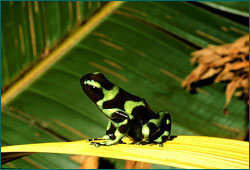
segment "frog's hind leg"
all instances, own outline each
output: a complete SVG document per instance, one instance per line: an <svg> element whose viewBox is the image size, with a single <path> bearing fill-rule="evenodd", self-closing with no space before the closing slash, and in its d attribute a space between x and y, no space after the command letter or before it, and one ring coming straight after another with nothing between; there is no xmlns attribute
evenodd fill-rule
<svg viewBox="0 0 250 170"><path fill-rule="evenodd" d="M171 121L170 114L166 112L160 112L159 115L160 113L163 117L162 121L161 124L162 122L161 128L162 126L162 132L159 137L158 136L155 140L154 138L154 142L159 143L159 146L163 146L161 145L168 140L170 136L171 128Z"/></svg>
<svg viewBox="0 0 250 170"><path fill-rule="evenodd" d="M149 120L149 122L143 126L142 131L143 136L144 136L143 140L146 141L150 141L154 143L158 143L161 145L169 138L171 129L171 123L170 114L166 112L159 112L153 119Z"/></svg>

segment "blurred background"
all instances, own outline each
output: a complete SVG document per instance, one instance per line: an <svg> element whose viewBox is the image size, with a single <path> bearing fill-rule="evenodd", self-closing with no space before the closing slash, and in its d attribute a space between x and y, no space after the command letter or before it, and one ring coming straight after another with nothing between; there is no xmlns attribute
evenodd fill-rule
<svg viewBox="0 0 250 170"><path fill-rule="evenodd" d="M220 2L204 2L125 2L110 15L99 21L99 25L85 37L84 37L65 53L61 54L60 59L48 68L44 74L40 75L11 100L2 105L1 118L1 146L45 142L68 141L81 140L92 137L102 137L105 132L107 120L83 92L80 85L80 79L83 74L100 71L111 81L131 93L144 98L154 111L166 110L171 113L172 121L172 135L197 135L223 137L244 140L248 140L248 105L241 98L233 96L228 106L228 115L223 114L225 98L226 83L209 84L201 87L197 92L191 93L182 87L182 82L192 71L195 67L190 64L191 53L211 45L222 45L233 42L249 32L249 2L224 1ZM1 89L2 95L21 80L25 74L35 69L37 65L59 47L61 43L70 38L72 34L85 25L90 19L104 9L110 2L87 1L51 2L33 1L11 2L1 2ZM79 168L84 163L85 157L57 154L35 154L2 165L3 168ZM124 168L127 161L114 159L100 158L94 163L99 168ZM150 168L169 168L169 167L151 164Z"/></svg>

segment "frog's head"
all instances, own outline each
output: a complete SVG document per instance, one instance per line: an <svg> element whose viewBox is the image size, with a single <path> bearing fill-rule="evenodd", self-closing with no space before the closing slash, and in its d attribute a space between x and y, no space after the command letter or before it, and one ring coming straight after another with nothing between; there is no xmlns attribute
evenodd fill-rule
<svg viewBox="0 0 250 170"><path fill-rule="evenodd" d="M96 72L94 73L90 73L83 76L82 77L80 81L82 87L87 96L95 103L100 100L103 99L104 95L103 91L106 90L111 90L114 86L114 84L109 81L105 78L103 74Z"/></svg>

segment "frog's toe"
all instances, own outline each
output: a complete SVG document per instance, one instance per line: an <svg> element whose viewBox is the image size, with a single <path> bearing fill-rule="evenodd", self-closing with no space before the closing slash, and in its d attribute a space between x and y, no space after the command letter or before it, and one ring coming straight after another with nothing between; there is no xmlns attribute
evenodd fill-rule
<svg viewBox="0 0 250 170"><path fill-rule="evenodd" d="M108 146L110 145L113 145L119 142L120 141L107 140L109 141L104 141L99 144L103 145Z"/></svg>
<svg viewBox="0 0 250 170"><path fill-rule="evenodd" d="M91 142L90 145L93 145L97 142Z"/></svg>
<svg viewBox="0 0 250 170"><path fill-rule="evenodd" d="M102 142L91 142L90 145L95 145L97 147L103 146L107 146L115 144L113 141L104 141Z"/></svg>
<svg viewBox="0 0 250 170"><path fill-rule="evenodd" d="M95 147L100 147L100 145L103 145L97 142L91 142L90 145L95 145Z"/></svg>
<svg viewBox="0 0 250 170"><path fill-rule="evenodd" d="M96 140L102 140L102 138L90 138L85 140L88 142Z"/></svg>
<svg viewBox="0 0 250 170"><path fill-rule="evenodd" d="M143 141L136 141L138 142L134 142L131 144L142 145L149 144L147 142Z"/></svg>

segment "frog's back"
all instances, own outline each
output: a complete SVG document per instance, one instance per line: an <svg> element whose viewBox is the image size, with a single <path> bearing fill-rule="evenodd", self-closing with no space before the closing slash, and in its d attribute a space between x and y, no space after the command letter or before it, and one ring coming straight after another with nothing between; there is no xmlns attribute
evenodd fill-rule
<svg viewBox="0 0 250 170"><path fill-rule="evenodd" d="M111 100L107 101L103 103L103 109L107 109L116 108L120 109L124 111L128 114L132 114L136 120L140 120L140 124L143 124L153 117L154 113L147 104L144 99L143 99L132 94L127 92L121 88L119 88L119 93Z"/></svg>

